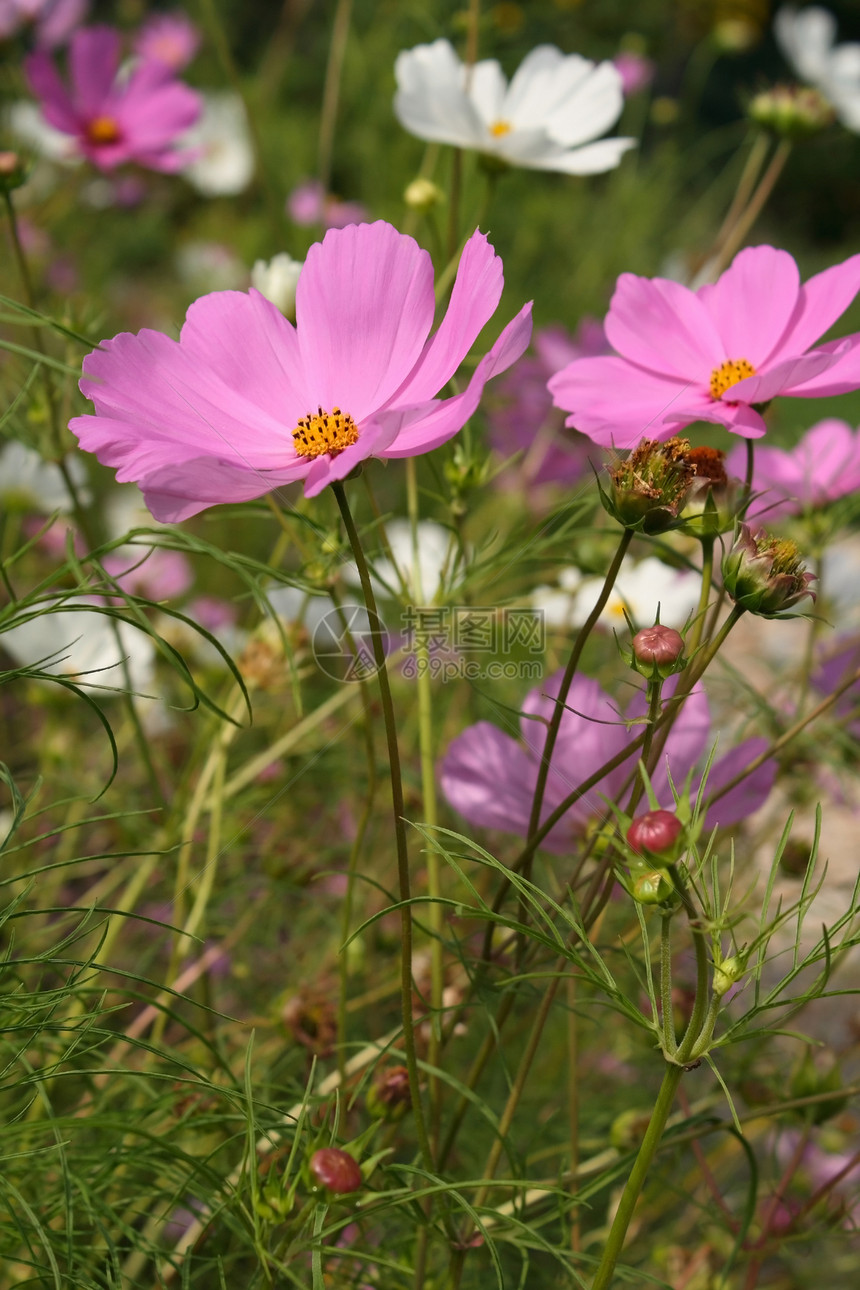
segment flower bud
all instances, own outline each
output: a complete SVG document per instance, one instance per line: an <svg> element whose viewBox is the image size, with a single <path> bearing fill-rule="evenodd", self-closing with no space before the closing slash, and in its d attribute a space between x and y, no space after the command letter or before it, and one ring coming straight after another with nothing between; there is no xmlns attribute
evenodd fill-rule
<svg viewBox="0 0 860 1290"><path fill-rule="evenodd" d="M815 600L815 594L809 587L816 577L805 570L796 544L788 539L774 537L761 530L754 534L748 525L742 524L732 547L724 557L722 564L723 583L728 594L739 607L761 616L772 617L791 607L807 596Z"/></svg>
<svg viewBox="0 0 860 1290"><path fill-rule="evenodd" d="M633 819L627 831L627 842L634 851L671 860L675 858L673 852L683 831L682 821L670 811L657 808Z"/></svg>
<svg viewBox="0 0 860 1290"><path fill-rule="evenodd" d="M658 534L677 526L678 518L695 475L694 467L689 460L690 445L688 440L676 437L662 443L644 439L624 461L609 471L612 492L608 495L601 490L601 499L608 512L625 527L650 534Z"/></svg>
<svg viewBox="0 0 860 1290"><path fill-rule="evenodd" d="M295 260L285 252L279 252L268 262L261 259L256 261L251 271L251 285L268 299L285 315L294 316L297 283L304 262Z"/></svg>
<svg viewBox="0 0 860 1290"><path fill-rule="evenodd" d="M742 956L732 956L725 959L715 967L713 978L713 993L717 998L721 998L735 985L742 979L746 970L746 959Z"/></svg>
<svg viewBox="0 0 860 1290"><path fill-rule="evenodd" d="M361 1170L356 1160L344 1150L337 1148L321 1148L314 1152L309 1161L309 1170L312 1177L318 1185L335 1194L348 1194L357 1190L364 1184Z"/></svg>
<svg viewBox="0 0 860 1290"><path fill-rule="evenodd" d="M10 192L23 184L27 177L27 166L19 153L9 150L2 150L0 154L0 192Z"/></svg>
<svg viewBox="0 0 860 1290"><path fill-rule="evenodd" d="M391 1121L398 1121L411 1106L411 1095L408 1072L406 1066L398 1065L379 1072L371 1085L366 1098L367 1111L375 1118Z"/></svg>
<svg viewBox="0 0 860 1290"><path fill-rule="evenodd" d="M444 201L444 194L441 188L430 180L419 177L410 182L405 189L403 196L405 204L410 208L419 212L424 213Z"/></svg>
<svg viewBox="0 0 860 1290"><path fill-rule="evenodd" d="M633 878L631 891L635 900L643 905L661 904L666 903L674 894L674 886L666 873L659 869L645 871Z"/></svg>
<svg viewBox="0 0 860 1290"><path fill-rule="evenodd" d="M807 137L823 130L835 121L836 115L833 106L819 90L808 86L778 84L769 89L756 94L748 105L747 112L752 121L782 138L793 140Z"/></svg>
<svg viewBox="0 0 860 1290"><path fill-rule="evenodd" d="M683 532L697 538L714 536L733 529L745 495L742 481L728 478L724 467L725 453L717 448L698 447L690 450L688 458L694 469L694 476L681 515L683 523L679 526Z"/></svg>
<svg viewBox="0 0 860 1290"><path fill-rule="evenodd" d="M658 623L653 626L639 630L632 639L632 650L631 667L650 680L663 679L682 670L686 663L684 656L684 639L677 630Z"/></svg>

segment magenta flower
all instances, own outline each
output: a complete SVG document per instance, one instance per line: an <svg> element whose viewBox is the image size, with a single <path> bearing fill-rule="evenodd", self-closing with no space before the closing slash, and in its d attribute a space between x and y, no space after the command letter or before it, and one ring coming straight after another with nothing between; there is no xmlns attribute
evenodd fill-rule
<svg viewBox="0 0 860 1290"><path fill-rule="evenodd" d="M654 62L643 55L630 50L622 50L612 59L612 63L621 76L622 82L622 88L625 98L635 95L650 85L654 78L656 68Z"/></svg>
<svg viewBox="0 0 860 1290"><path fill-rule="evenodd" d="M759 495L754 501L750 513L770 523L784 516L801 513L805 509L824 506L860 489L860 430L855 431L843 420L828 418L814 425L792 450L784 450L768 446L757 449L754 460L753 491ZM746 467L746 450L739 444L726 458L726 472L744 478Z"/></svg>
<svg viewBox="0 0 860 1290"><path fill-rule="evenodd" d="M156 519L177 522L215 504L254 499L284 484L304 480L305 496L313 496L371 456L394 458L424 453L450 439L475 411L487 379L509 367L525 350L531 331L530 304L524 307L478 364L463 392L442 401L434 398L451 378L499 303L503 285L502 264L483 234L476 231L464 248L446 317L429 340L435 307L432 264L426 251L384 222L331 231L310 249L298 283L295 327L260 292L216 292L198 299L190 308L178 342L152 330L116 336L86 358L81 389L93 401L97 414L78 417L69 424L83 447L117 470L118 480L137 480Z"/></svg>
<svg viewBox="0 0 860 1290"><path fill-rule="evenodd" d="M72 37L69 52L70 88L65 87L50 56L40 49L25 59L25 70L31 89L40 100L44 117L51 126L74 139L75 150L105 172L130 161L153 170L172 172L187 164L193 154L175 147L178 136L195 122L201 111L201 97L185 85L177 81L165 63L142 60L127 77L120 75L120 33L104 25L79 29Z"/></svg>
<svg viewBox="0 0 860 1290"><path fill-rule="evenodd" d="M31 26L35 43L39 47L53 48L63 44L83 19L89 6L89 0L0 0L0 40L6 40Z"/></svg>
<svg viewBox="0 0 860 1290"><path fill-rule="evenodd" d="M181 71L192 61L200 45L200 34L194 23L181 10L171 13L153 14L144 22L134 40L133 47L136 54L141 58L160 62L175 72Z"/></svg>
<svg viewBox="0 0 860 1290"><path fill-rule="evenodd" d="M488 411L488 433L491 445L503 459L523 453L520 463L502 476L502 483L535 488L548 484L571 486L590 473L589 457L599 466L601 454L595 453L593 444L587 437L564 429L559 411L554 409L547 387L547 379L577 358L610 353L602 325L593 318L584 318L573 337L561 326L550 326L535 332L533 343L534 354L527 355L498 385L492 407Z"/></svg>
<svg viewBox="0 0 860 1290"><path fill-rule="evenodd" d="M673 281L624 274L619 278L605 323L607 337L618 356L577 359L548 382L557 405L571 413L566 422L600 444L624 449L634 447L642 438L665 439L696 420L715 422L746 438L759 438L766 431L760 408L779 394L811 398L844 393L860 386L860 333L816 346L817 341L843 313L860 289L860 254L801 283L798 269L791 255L766 245L743 250L717 282L694 291Z"/></svg>
<svg viewBox="0 0 860 1290"><path fill-rule="evenodd" d="M521 742L484 720L465 730L450 746L439 768L440 783L450 805L475 826L526 836L537 777L538 761L561 681L561 671L527 695L520 726ZM576 675L570 691L547 782L542 818L547 818L580 783L630 743L638 731L634 726L631 734L623 722L644 716L647 709L644 691L637 692L622 718L608 696L593 679ZM712 741L708 703L703 690L695 689L687 700L666 741L664 757L652 777L653 788L664 809L675 809L666 768L670 765L674 784L680 789L688 772L704 757ZM605 809L605 798L616 800L636 763L635 754L578 801L549 833L542 844L549 852L564 853L585 831L589 821ZM705 828L732 825L753 812L768 797L776 769L770 760L722 798L706 813ZM707 793L712 795L767 746L766 739L751 738L714 763L708 776ZM671 693L674 684L670 679L663 693Z"/></svg>

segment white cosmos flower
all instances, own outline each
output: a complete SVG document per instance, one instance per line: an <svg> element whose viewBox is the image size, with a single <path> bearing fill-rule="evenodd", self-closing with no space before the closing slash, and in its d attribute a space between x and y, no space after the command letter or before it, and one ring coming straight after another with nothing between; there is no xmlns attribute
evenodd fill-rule
<svg viewBox="0 0 860 1290"><path fill-rule="evenodd" d="M201 116L196 124L183 134L181 141L183 148L200 149L200 155L181 172L204 196L233 195L244 191L254 175L255 159L245 108L239 95L229 91L203 94L204 104Z"/></svg>
<svg viewBox="0 0 860 1290"><path fill-rule="evenodd" d="M834 15L824 8L814 5L799 11L791 6L779 9L774 21L774 34L787 60L802 79L816 88L828 99L842 123L850 130L860 133L860 42L835 43L837 24Z"/></svg>
<svg viewBox="0 0 860 1290"><path fill-rule="evenodd" d="M598 65L576 54L566 55L552 45L541 45L528 54L508 85L498 61L485 60L468 67L461 62L448 40L441 39L399 54L394 67L398 86L393 109L403 127L424 140L446 143L492 155L512 165L577 174L599 173L614 168L636 140L625 138L597 139L619 118L623 105L622 78L610 61Z"/></svg>
<svg viewBox="0 0 860 1290"><path fill-rule="evenodd" d="M661 624L677 628L682 627L697 605L700 591L700 578L692 572L671 568L655 557L649 557L622 569L598 621L605 627L625 630L625 609L637 628L654 625L659 605ZM532 602L535 609L543 613L546 624L551 627L577 628L583 625L594 606L603 586L603 578L584 578L576 569L562 569L557 577L561 588L538 587L533 594Z"/></svg>
<svg viewBox="0 0 860 1290"><path fill-rule="evenodd" d="M251 271L251 285L269 300L284 314L294 318L295 310L296 289L303 262L295 260L285 252L277 253L270 261L257 260Z"/></svg>
<svg viewBox="0 0 860 1290"><path fill-rule="evenodd" d="M16 441L12 441L0 450L0 495L7 504L14 503L23 508L31 509L47 514L57 510L67 513L73 511L73 501L62 473L56 462L45 462L36 451ZM90 495L86 485L86 468L77 456L69 456L66 464L69 475L77 489L82 502L89 502Z"/></svg>
<svg viewBox="0 0 860 1290"><path fill-rule="evenodd" d="M70 678L88 689L97 689L105 695L126 689L128 680L133 691L145 691L151 684L154 673L155 651L149 635L124 622L116 622L98 610L104 601L93 599L89 603L93 608L70 602L50 612L45 612L10 628L0 636L4 648L20 666L38 666L41 671Z"/></svg>

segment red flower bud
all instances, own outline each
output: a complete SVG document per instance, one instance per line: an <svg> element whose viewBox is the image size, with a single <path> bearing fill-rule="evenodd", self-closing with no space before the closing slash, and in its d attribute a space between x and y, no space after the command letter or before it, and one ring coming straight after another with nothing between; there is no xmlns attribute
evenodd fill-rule
<svg viewBox="0 0 860 1290"><path fill-rule="evenodd" d="M656 624L652 627L640 629L633 637L632 646L635 659L640 663L653 664L660 666L675 664L684 652L684 640L680 633L674 629L660 624Z"/></svg>
<svg viewBox="0 0 860 1290"><path fill-rule="evenodd" d="M645 852L655 855L662 855L671 850L682 831L683 825L680 819L671 812L661 809L650 811L632 821L626 835L629 845L637 852Z"/></svg>
<svg viewBox="0 0 860 1290"><path fill-rule="evenodd" d="M337 1148L322 1148L313 1153L309 1163L310 1172L319 1185L336 1194L347 1194L357 1190L364 1184L360 1168L356 1160L344 1150Z"/></svg>

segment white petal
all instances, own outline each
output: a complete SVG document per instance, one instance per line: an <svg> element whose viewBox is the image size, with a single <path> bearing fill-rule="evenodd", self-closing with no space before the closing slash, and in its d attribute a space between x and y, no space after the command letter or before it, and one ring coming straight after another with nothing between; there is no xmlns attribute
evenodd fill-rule
<svg viewBox="0 0 860 1290"><path fill-rule="evenodd" d="M478 148L483 146L485 135L483 124L463 87L463 66L449 42L442 39L399 53L394 66L398 88L394 102L395 114L403 127L420 138L465 147Z"/></svg>
<svg viewBox="0 0 860 1290"><path fill-rule="evenodd" d="M802 78L818 85L826 78L829 54L836 36L836 20L830 12L818 6L810 6L799 12L791 6L779 10L774 21L774 34L787 60Z"/></svg>

